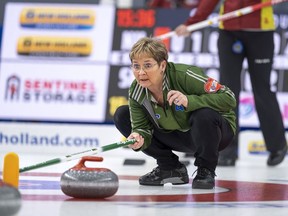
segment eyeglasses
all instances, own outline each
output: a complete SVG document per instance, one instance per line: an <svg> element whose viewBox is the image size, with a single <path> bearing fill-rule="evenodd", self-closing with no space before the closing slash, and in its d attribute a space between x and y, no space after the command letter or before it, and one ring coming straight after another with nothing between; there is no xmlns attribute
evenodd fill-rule
<svg viewBox="0 0 288 216"><path fill-rule="evenodd" d="M140 71L142 67L143 71L149 71L157 64L159 63L151 64L152 63L147 63L145 64L141 67L141 65L137 64L133 64L130 66L132 70L136 72L140 72Z"/></svg>

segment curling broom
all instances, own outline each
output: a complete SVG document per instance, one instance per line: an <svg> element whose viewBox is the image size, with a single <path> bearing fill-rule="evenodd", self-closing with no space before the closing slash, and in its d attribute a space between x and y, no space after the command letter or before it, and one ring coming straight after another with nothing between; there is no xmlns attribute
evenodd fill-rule
<svg viewBox="0 0 288 216"><path fill-rule="evenodd" d="M187 27L188 32L190 32L204 28L218 23L218 22L227 20L245 15L256 11L261 9L261 8L273 5L284 2L287 2L287 0L273 0L269 1L253 5L242 8L216 17L199 22L188 26ZM173 31L154 37L160 39L162 39L161 40L169 38L177 34L176 33L175 31Z"/></svg>
<svg viewBox="0 0 288 216"><path fill-rule="evenodd" d="M80 152L64 156L64 157L57 158L49 160L44 162L29 166L25 167L19 169L19 173L20 173L36 169L43 167L46 167L51 165L58 164L64 162L69 161L80 158L84 156L93 155L98 153L107 151L111 150L131 144L135 143L136 140L134 139L130 139L132 140L127 140L106 145L99 148L95 148Z"/></svg>

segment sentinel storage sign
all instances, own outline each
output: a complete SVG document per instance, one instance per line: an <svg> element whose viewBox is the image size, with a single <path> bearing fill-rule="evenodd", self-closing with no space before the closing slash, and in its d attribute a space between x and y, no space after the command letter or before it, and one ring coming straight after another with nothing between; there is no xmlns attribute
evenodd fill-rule
<svg viewBox="0 0 288 216"><path fill-rule="evenodd" d="M2 73L0 83L1 89L0 93L1 113L2 118L32 119L45 120L74 121L104 121L107 86L109 72L107 65L86 65L84 68L82 64L77 64L72 67L65 64L35 64L15 63L13 64L3 63L1 69Z"/></svg>
<svg viewBox="0 0 288 216"><path fill-rule="evenodd" d="M111 7L100 7L96 5L33 4L7 3L5 11L2 46L0 75L0 118L5 119L66 121L105 122L105 117L109 69L108 60L113 32L115 8Z"/></svg>

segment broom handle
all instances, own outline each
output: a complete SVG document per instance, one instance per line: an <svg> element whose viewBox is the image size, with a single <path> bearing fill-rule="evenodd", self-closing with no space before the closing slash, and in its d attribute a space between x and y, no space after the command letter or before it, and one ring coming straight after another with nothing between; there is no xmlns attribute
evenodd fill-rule
<svg viewBox="0 0 288 216"><path fill-rule="evenodd" d="M69 161L80 158L85 156L92 155L102 152L108 151L131 144L135 143L136 140L134 139L130 139L132 140L129 140L118 142L103 146L99 148L95 148L80 152L64 156L64 157L55 158L50 160L46 161L36 164L29 166L24 167L19 169L19 173L20 173L32 170L57 164L64 162Z"/></svg>
<svg viewBox="0 0 288 216"><path fill-rule="evenodd" d="M225 14L217 16L213 18L202 21L191 25L187 26L187 31L190 32L204 28L210 26L219 22L242 16L256 11L262 8L284 2L288 1L286 0L272 0L270 1L269 1L253 5L242 8ZM169 38L177 34L176 33L175 31L173 31L154 37L160 39L162 39L161 40Z"/></svg>

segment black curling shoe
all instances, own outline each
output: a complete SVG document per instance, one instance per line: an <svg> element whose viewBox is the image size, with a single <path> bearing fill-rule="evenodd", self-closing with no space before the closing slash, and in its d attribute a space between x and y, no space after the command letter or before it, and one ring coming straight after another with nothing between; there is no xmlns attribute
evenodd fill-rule
<svg viewBox="0 0 288 216"><path fill-rule="evenodd" d="M267 161L267 165L270 166L275 166L281 163L284 159L286 155L287 151L287 145L285 145L285 147L281 150L278 151L274 153L270 153L270 154Z"/></svg>
<svg viewBox="0 0 288 216"><path fill-rule="evenodd" d="M186 184L189 183L189 178L186 167L183 165L179 168L178 168L171 170L162 170L158 167L154 168L152 171L141 177L140 176L139 183L141 185L159 186L163 186L166 183L171 183L174 185L182 184Z"/></svg>
<svg viewBox="0 0 288 216"><path fill-rule="evenodd" d="M197 174L195 178L193 179L192 186L193 189L213 189L215 186L215 173L206 168L202 167L199 167L197 170Z"/></svg>

